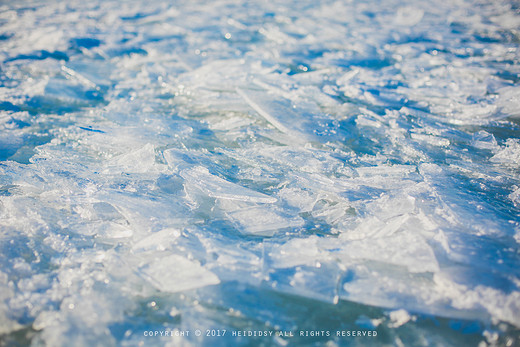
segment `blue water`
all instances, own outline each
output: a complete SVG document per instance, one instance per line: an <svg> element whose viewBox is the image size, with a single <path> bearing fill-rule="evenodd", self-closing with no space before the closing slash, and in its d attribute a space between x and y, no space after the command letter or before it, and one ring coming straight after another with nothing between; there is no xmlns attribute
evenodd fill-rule
<svg viewBox="0 0 520 347"><path fill-rule="evenodd" d="M271 345L512 346L520 344L520 13L516 1L458 1L447 3L424 1L175 1L72 1L2 1L0 16L0 344L42 346L182 346ZM376 336L350 336L359 332Z"/></svg>

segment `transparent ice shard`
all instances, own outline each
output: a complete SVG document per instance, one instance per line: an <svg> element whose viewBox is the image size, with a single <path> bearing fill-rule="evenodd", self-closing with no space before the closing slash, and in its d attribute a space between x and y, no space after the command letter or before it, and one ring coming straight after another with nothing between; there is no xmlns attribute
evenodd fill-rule
<svg viewBox="0 0 520 347"><path fill-rule="evenodd" d="M289 205L294 207L303 212L307 212L312 210L315 204L317 197L313 194L307 190L303 190L300 188L290 188L284 187L278 192L278 196L285 202Z"/></svg>
<svg viewBox="0 0 520 347"><path fill-rule="evenodd" d="M132 229L126 226L117 223L109 222L103 222L92 225L96 228L96 237L102 240L104 239L111 240L117 240L118 243L122 239L126 239L131 237L134 233Z"/></svg>
<svg viewBox="0 0 520 347"><path fill-rule="evenodd" d="M368 238L360 240L354 240L345 244L337 254L348 263L352 259L359 259L379 261L383 263L404 266L412 273L423 272L435 272L439 271L439 266L433 251L423 238L410 231L400 232L389 236L374 238Z"/></svg>
<svg viewBox="0 0 520 347"><path fill-rule="evenodd" d="M290 269L281 269L272 270L269 276L270 283L273 289L305 297L316 299L335 304L339 301L338 289L338 285L343 270L337 264L331 263L319 263L314 266L300 266Z"/></svg>
<svg viewBox="0 0 520 347"><path fill-rule="evenodd" d="M500 148L497 152L490 160L492 162L499 163L505 165L509 167L519 167L520 159L520 139L508 138L504 146Z"/></svg>
<svg viewBox="0 0 520 347"><path fill-rule="evenodd" d="M498 149L498 145L496 140L494 136L486 131L482 130L472 135L472 145L477 148L486 149L493 151L495 151Z"/></svg>
<svg viewBox="0 0 520 347"><path fill-rule="evenodd" d="M261 203L273 203L277 201L277 199L230 182L210 173L206 168L197 165L196 167L182 170L180 174L185 180L186 187L190 190L194 188L207 196L220 199L225 199Z"/></svg>
<svg viewBox="0 0 520 347"><path fill-rule="evenodd" d="M323 251L319 248L319 240L315 235L307 238L300 238L291 240L281 245L272 245L269 250L268 255L269 259L272 263L272 268L288 268L300 266L313 266L327 260L330 255Z"/></svg>
<svg viewBox="0 0 520 347"><path fill-rule="evenodd" d="M260 206L255 206L236 209L231 209L225 212L225 214L237 227L240 232L245 234L259 236L273 236L276 231L281 229L302 227L304 221L299 218L291 218L283 217L273 209L267 206L258 205Z"/></svg>
<svg viewBox="0 0 520 347"><path fill-rule="evenodd" d="M256 111L270 123L283 133L290 135L294 135L290 130L274 117L267 111L263 108L242 90L237 88L237 93Z"/></svg>
<svg viewBox="0 0 520 347"><path fill-rule="evenodd" d="M280 131L288 136L290 143L304 144L309 139L313 138L313 134L309 133L302 125L306 122L305 118L293 111L288 102L274 95L270 95L264 92L263 93L252 90L244 90L237 87L237 92L258 114Z"/></svg>
<svg viewBox="0 0 520 347"><path fill-rule="evenodd" d="M206 266L209 270L216 274L222 282L236 281L258 285L261 283L263 277L264 247L262 243L253 242L244 243L228 242L225 240L220 239L219 235L211 235L207 233L199 233L198 238L200 242L204 245L206 254L208 254Z"/></svg>
<svg viewBox="0 0 520 347"><path fill-rule="evenodd" d="M140 267L140 272L158 289L165 292L178 292L220 283L219 278L210 271L206 269L197 262L176 254L172 254L164 257L159 257Z"/></svg>
<svg viewBox="0 0 520 347"><path fill-rule="evenodd" d="M275 289L311 298L318 298L325 301L333 303L337 303L339 282L343 272L345 269L324 251L319 249L319 238L312 236L308 238L294 239L282 245L266 243L266 257L265 262L267 266L265 275L269 285Z"/></svg>
<svg viewBox="0 0 520 347"><path fill-rule="evenodd" d="M137 241L133 244L132 249L135 253L136 252L151 250L155 250L162 251L168 248L182 233L177 229L171 228L167 228L162 230L155 232L150 235L143 238Z"/></svg>

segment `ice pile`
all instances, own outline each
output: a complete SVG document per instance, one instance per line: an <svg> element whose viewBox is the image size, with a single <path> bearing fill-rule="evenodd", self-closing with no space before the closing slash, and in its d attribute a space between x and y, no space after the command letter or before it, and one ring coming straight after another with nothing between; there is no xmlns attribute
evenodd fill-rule
<svg viewBox="0 0 520 347"><path fill-rule="evenodd" d="M264 344L309 343L303 339L219 339L192 336L145 339L144 331L211 329L289 329L336 330L378 328L380 343L459 345L465 343L515 344L520 340L520 118L519 8L513 1L460 1L443 4L426 1L186 1L24 1L0 5L0 338L9 343L57 346L166 344ZM342 345L345 341L334 335L315 342Z"/></svg>

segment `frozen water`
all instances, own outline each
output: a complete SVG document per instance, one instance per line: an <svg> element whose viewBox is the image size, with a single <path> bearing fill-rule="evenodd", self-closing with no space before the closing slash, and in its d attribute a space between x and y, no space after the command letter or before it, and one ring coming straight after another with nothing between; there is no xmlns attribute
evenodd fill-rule
<svg viewBox="0 0 520 347"><path fill-rule="evenodd" d="M161 291L166 292L177 292L219 283L218 277L195 262L175 254L172 254L165 257L156 257L153 261L142 266L139 270L147 279Z"/></svg>
<svg viewBox="0 0 520 347"><path fill-rule="evenodd" d="M518 345L520 341L520 116L519 7L515 1L462 0L443 3L422 0L228 1L55 1L23 0L0 5L0 345L68 346L109 345L421 345ZM295 337L196 337L195 329L294 331ZM346 340L334 332L375 328L378 338ZM145 331L192 331L190 336L146 337ZM308 338L297 331L331 330L332 336Z"/></svg>

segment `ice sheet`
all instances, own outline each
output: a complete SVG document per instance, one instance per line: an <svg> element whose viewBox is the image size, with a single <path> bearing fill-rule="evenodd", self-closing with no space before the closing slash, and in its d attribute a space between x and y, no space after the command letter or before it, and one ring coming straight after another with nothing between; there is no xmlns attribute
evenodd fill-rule
<svg viewBox="0 0 520 347"><path fill-rule="evenodd" d="M0 3L0 342L9 345L87 346L92 345L343 345L347 344L436 345L518 345L520 340L520 233L519 16L516 2L464 0L442 3L422 0L314 1L141 1L21 1ZM214 338L209 337L145 338L144 331L212 329L243 330L351 330L366 327L378 329L378 339L349 341L337 336L318 338Z"/></svg>

